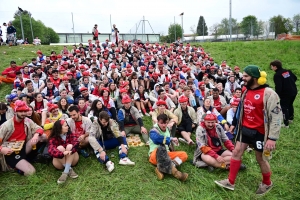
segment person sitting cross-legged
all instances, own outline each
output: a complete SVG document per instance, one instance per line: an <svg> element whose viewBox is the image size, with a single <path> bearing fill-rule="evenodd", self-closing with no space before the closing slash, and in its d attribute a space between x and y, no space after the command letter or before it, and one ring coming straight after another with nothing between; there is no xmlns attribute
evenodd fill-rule
<svg viewBox="0 0 300 200"><path fill-rule="evenodd" d="M193 163L198 167L202 167L209 166L209 171L213 171L214 167L219 168L224 168L229 169L230 161L234 147L233 143L228 138L221 125L217 124L217 117L209 111L207 111L207 114L205 114L203 123L201 122L196 131L196 138L197 146L194 154L194 158ZM227 150L222 148L222 146L226 146ZM240 169L245 169L244 164Z"/></svg>
<svg viewBox="0 0 300 200"><path fill-rule="evenodd" d="M126 138L126 136L121 133L118 126L117 122L110 118L109 114L105 111L101 111L98 118L93 122L90 133L89 138L89 142L92 147L99 162L105 164L109 172L113 171L114 167L114 162L110 161L105 151L111 149L118 147L120 160L119 163L121 165L135 165L135 163L130 160L127 155L128 153L128 148Z"/></svg>
<svg viewBox="0 0 300 200"><path fill-rule="evenodd" d="M149 162L158 166L155 168L155 172L159 180L161 180L164 178L164 174L172 174L176 178L182 181L186 181L188 177L188 173L183 173L177 170L175 166L178 166L187 160L188 156L186 152L182 151L169 151L169 145L173 142L178 145L178 139L175 137L170 137L170 132L167 127L169 120L167 114L160 114L157 118L157 122L150 131L150 139Z"/></svg>
<svg viewBox="0 0 300 200"><path fill-rule="evenodd" d="M71 167L76 165L78 163L79 157L77 150L79 146L79 142L76 134L72 133L66 121L64 120L59 120L54 123L52 131L49 138L49 144L48 149L49 155L53 157L53 166L57 169L64 169L61 176L57 181L58 184L62 184L66 181L68 176L72 178L77 178L78 176Z"/></svg>

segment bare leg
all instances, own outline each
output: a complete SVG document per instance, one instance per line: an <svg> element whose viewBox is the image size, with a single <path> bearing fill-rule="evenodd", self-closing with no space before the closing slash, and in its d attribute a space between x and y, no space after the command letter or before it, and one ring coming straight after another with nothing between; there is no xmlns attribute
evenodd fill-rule
<svg viewBox="0 0 300 200"><path fill-rule="evenodd" d="M46 118L47 118L47 111L43 111L41 117L42 115L42 118L41 125L44 126Z"/></svg>
<svg viewBox="0 0 300 200"><path fill-rule="evenodd" d="M22 171L23 171L25 176L33 175L36 171L34 167L27 161L24 159L20 160L16 165L16 168Z"/></svg>
<svg viewBox="0 0 300 200"><path fill-rule="evenodd" d="M219 168L221 168L221 163L220 163L214 158L209 155L203 154L202 152L201 157L201 159L207 164L214 167Z"/></svg>
<svg viewBox="0 0 300 200"><path fill-rule="evenodd" d="M136 106L139 112L141 109L141 102L139 101L135 101Z"/></svg>
<svg viewBox="0 0 300 200"><path fill-rule="evenodd" d="M181 130L181 134L185 140L189 143L192 141L190 137L191 135L191 133L190 132L182 131Z"/></svg>
<svg viewBox="0 0 300 200"><path fill-rule="evenodd" d="M135 90L139 89L138 88L138 79L135 79L134 82L135 86Z"/></svg>
<svg viewBox="0 0 300 200"><path fill-rule="evenodd" d="M85 139L80 142L80 148L83 148L88 146L89 144L88 137L85 138Z"/></svg>
<svg viewBox="0 0 300 200"><path fill-rule="evenodd" d="M266 173L270 172L270 166L268 162L263 160L262 156L262 152L255 151L256 159L259 165L260 165L261 171L261 172L265 174Z"/></svg>

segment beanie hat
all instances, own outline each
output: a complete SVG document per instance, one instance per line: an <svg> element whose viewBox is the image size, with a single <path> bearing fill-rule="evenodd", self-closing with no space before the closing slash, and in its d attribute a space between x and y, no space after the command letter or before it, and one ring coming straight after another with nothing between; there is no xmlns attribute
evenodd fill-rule
<svg viewBox="0 0 300 200"><path fill-rule="evenodd" d="M29 108L24 101L18 100L15 102L15 112L28 111L29 111Z"/></svg>
<svg viewBox="0 0 300 200"><path fill-rule="evenodd" d="M50 112L54 109L58 108L58 105L56 104L49 103L47 104L48 108L49 113Z"/></svg>
<svg viewBox="0 0 300 200"><path fill-rule="evenodd" d="M267 81L266 76L267 78L267 75L265 71L260 71L259 67L254 65L250 65L245 68L244 67L244 72L245 72L249 75L254 78L258 78L258 84L260 85L264 85Z"/></svg>
<svg viewBox="0 0 300 200"><path fill-rule="evenodd" d="M122 99L122 104L131 103L131 98L127 95L125 95Z"/></svg>

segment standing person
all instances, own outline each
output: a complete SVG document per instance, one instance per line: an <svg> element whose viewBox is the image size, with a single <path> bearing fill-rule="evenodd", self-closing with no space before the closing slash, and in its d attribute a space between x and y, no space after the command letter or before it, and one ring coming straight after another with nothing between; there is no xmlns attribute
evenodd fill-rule
<svg viewBox="0 0 300 200"><path fill-rule="evenodd" d="M280 60L275 60L270 63L270 65L271 69L276 72L275 73L273 78L274 80L275 86L275 90L278 95L280 99L280 105L281 105L284 118L284 126L288 128L289 126L289 122L292 122L294 118L294 110L293 103L296 97L298 90L297 92L296 80L297 82L297 77L289 70L282 68L282 64Z"/></svg>
<svg viewBox="0 0 300 200"><path fill-rule="evenodd" d="M274 91L266 85L266 72L260 72L258 66L250 65L244 69L243 78L245 88L246 87L241 99L242 103L239 104L238 110L235 116L236 123L231 126L231 129L235 127L235 132L237 132L237 139L235 148L232 153L232 157L230 161L230 172L227 180L215 181L216 184L227 189L234 190L236 177L242 162L241 159L244 152L247 148L249 144L253 145L255 151L256 159L260 167L263 179L259 186L258 190L256 192L257 195L262 195L269 191L273 187L273 183L270 178L271 174L270 166L268 161L271 157L271 151L275 150L276 141L279 137L282 117L282 111L279 102L279 98L275 91Z"/></svg>
<svg viewBox="0 0 300 200"><path fill-rule="evenodd" d="M14 44L16 31L15 27L13 26L11 20L9 23L8 21L7 34L7 40L9 44L9 46L12 46Z"/></svg>
<svg viewBox="0 0 300 200"><path fill-rule="evenodd" d="M93 41L94 39L95 41L99 39L98 38L99 33L97 27L98 27L97 24L95 24L92 30L93 37Z"/></svg>
<svg viewBox="0 0 300 200"><path fill-rule="evenodd" d="M76 178L79 176L75 172L71 166L75 166L78 162L79 158L77 151L79 144L78 140L75 134L71 132L69 126L65 120L59 120L54 123L53 128L51 134L49 138L49 145L48 150L49 154L54 158L52 162L54 167L59 170L64 169L61 176L57 181L58 184L62 184L66 181L68 176L72 178Z"/></svg>
<svg viewBox="0 0 300 200"><path fill-rule="evenodd" d="M25 176L31 175L35 173L35 169L26 159L27 155L32 151L33 147L39 142L47 140L43 133L43 129L32 121L31 119L26 118L27 112L29 109L25 102L18 100L15 103L15 116L7 121L1 125L0 134L1 141L0 152L0 163L2 171L8 171L9 167L11 168L15 168L23 172ZM3 144L10 141L21 141L24 140L25 142L21 150L18 154L12 150L9 146L4 147Z"/></svg>

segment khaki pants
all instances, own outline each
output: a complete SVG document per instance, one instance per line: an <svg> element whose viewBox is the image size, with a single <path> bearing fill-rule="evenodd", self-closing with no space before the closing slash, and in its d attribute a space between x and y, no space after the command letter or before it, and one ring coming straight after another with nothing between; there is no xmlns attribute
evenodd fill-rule
<svg viewBox="0 0 300 200"><path fill-rule="evenodd" d="M126 135L127 136L129 134L141 134L143 138L144 142L148 142L149 139L148 134L145 134L141 133L141 129L139 125L134 125L136 126L128 126L124 128Z"/></svg>

